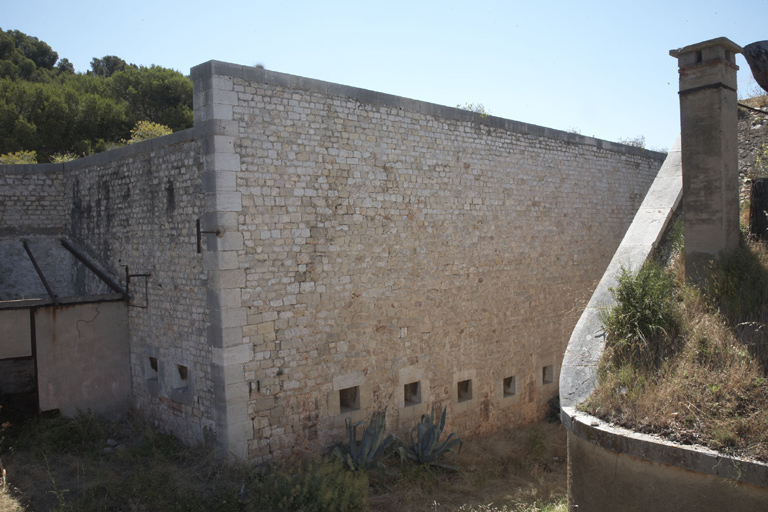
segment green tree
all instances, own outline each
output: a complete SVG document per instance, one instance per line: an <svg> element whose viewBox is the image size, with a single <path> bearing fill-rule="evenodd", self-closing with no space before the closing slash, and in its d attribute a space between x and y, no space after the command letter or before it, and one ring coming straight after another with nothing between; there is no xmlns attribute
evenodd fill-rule
<svg viewBox="0 0 768 512"><path fill-rule="evenodd" d="M128 112L137 120L144 120L168 126L175 131L192 127L192 82L177 71L153 65L150 67L128 67L113 74L110 79L115 97L126 102Z"/></svg>
<svg viewBox="0 0 768 512"><path fill-rule="evenodd" d="M103 150L130 137L130 130L139 121L162 124L176 130L192 127L192 85L189 79L176 71L158 66L138 67L114 55L93 59L89 73L76 73L68 59L58 60L58 55L46 43L18 31L4 31L0 28L0 154L35 150L39 161L48 161L56 154L85 155Z"/></svg>
<svg viewBox="0 0 768 512"><path fill-rule="evenodd" d="M96 76L108 78L114 74L115 72L124 70L128 65L124 60L116 56L107 55L102 58L103 59L93 58L90 64L91 66L91 73Z"/></svg>
<svg viewBox="0 0 768 512"><path fill-rule="evenodd" d="M52 154L59 152L72 152L78 154L87 154L105 149L107 142L120 140L128 135L131 123L121 102L98 93L98 88L82 75L73 75L71 79L61 82L38 83L5 79L0 80L0 153L23 150L36 150L41 161L47 161Z"/></svg>
<svg viewBox="0 0 768 512"><path fill-rule="evenodd" d="M7 31L0 30L0 78L5 77L13 79L21 79L33 81L44 81L48 80L59 56L50 46L34 37L29 36L17 30Z"/></svg>

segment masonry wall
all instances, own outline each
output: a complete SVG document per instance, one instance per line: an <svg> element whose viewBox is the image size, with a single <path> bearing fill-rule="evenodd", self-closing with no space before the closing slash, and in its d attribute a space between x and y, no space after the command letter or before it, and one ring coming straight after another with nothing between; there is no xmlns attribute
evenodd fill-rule
<svg viewBox="0 0 768 512"><path fill-rule="evenodd" d="M98 260L110 266L111 271L125 283L125 265L132 275L130 285L129 327L131 335L131 373L136 408L163 428L190 442L204 441L207 430L213 436L213 384L210 378L210 348L207 342L207 313L205 299L205 274L201 269L202 257L197 252L195 223L202 211L201 152L191 130L171 135L176 139L156 139L152 145L101 159L90 165L80 167L69 176L72 205L69 216L69 233Z"/></svg>
<svg viewBox="0 0 768 512"><path fill-rule="evenodd" d="M130 334L130 378L135 408L162 428L191 443L212 439L215 428L213 414L213 384L210 377L211 352L207 340L206 276L202 269L202 256L197 252L195 223L202 213L201 150L191 130L182 132L59 165L7 166L0 173L0 180L13 185L3 190L8 197L27 197L8 206L2 229L6 239L16 239L18 234L39 234L52 225L125 286L125 265L131 274L143 274L131 278L127 328ZM49 188L38 191L39 183Z"/></svg>
<svg viewBox="0 0 768 512"><path fill-rule="evenodd" d="M403 435L432 405L448 407L449 428L466 437L540 417L555 394L563 350L580 311L617 246L660 165L663 155L553 130L406 99L252 68L211 62L192 69L195 86L195 129L58 166L6 167L0 173L14 206L5 210L0 236L12 237L25 232L62 232L124 283L126 265L131 273L129 319L133 400L140 412L186 441L214 441L218 452L259 461L325 448L341 438L346 416L357 421L386 406L389 427ZM198 218L205 233L197 254L195 222ZM25 194L37 194L38 200L24 201ZM26 212L41 219L25 221Z"/></svg>
<svg viewBox="0 0 768 512"><path fill-rule="evenodd" d="M465 437L541 417L550 398L556 394L561 356L578 314L611 257L661 163L661 155L496 118L262 70L212 62L194 68L197 123L216 123L223 130L209 139L218 159L210 159L209 172L230 186L220 199L232 216L220 226L229 244L219 247L220 295L228 297L221 357L230 448L259 461L323 447L341 438L345 416L357 420L387 406L389 427L402 434L434 405L448 407L450 428Z"/></svg>
<svg viewBox="0 0 768 512"><path fill-rule="evenodd" d="M66 179L63 165L48 164L50 165L34 165L4 166L8 172L0 172L0 236L35 233L40 234L64 234L68 210Z"/></svg>

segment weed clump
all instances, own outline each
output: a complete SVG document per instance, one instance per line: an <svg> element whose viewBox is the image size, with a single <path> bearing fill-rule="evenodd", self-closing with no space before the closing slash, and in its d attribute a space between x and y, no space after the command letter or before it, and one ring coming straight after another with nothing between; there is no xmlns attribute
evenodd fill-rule
<svg viewBox="0 0 768 512"><path fill-rule="evenodd" d="M608 336L608 345L613 363L619 366L629 364L637 368L654 367L669 353L678 330L680 317L676 292L672 276L657 262L649 261L635 274L623 268L617 280L617 286L611 290L617 303L604 314L603 320Z"/></svg>
<svg viewBox="0 0 768 512"><path fill-rule="evenodd" d="M277 512L292 512L298 510L310 512L352 512L366 509L369 483L366 473L362 471L347 471L340 461L317 458L304 465L287 466L274 470L261 472L255 480L247 487L253 498L241 496L241 502L251 502L247 510L267 510Z"/></svg>

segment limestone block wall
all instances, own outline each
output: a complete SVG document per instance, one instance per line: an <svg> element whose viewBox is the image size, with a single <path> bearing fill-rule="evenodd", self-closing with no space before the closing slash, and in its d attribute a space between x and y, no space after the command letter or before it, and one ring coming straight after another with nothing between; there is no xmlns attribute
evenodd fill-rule
<svg viewBox="0 0 768 512"><path fill-rule="evenodd" d="M64 232L68 211L66 180L62 165L50 164L46 165L26 165L4 166L5 172L0 173L0 236L20 234L59 234Z"/></svg>
<svg viewBox="0 0 768 512"><path fill-rule="evenodd" d="M220 405L229 448L258 462L323 446L341 438L345 416L363 420L372 410L387 407L390 427L401 434L434 404L449 407L450 428L466 437L512 423L538 419L556 390L562 354L580 310L614 252L661 163L662 155L575 135L372 92L251 68L211 62L194 68L196 121L208 125L207 171L227 187L210 196L220 210L217 265L220 277L214 304L227 303L220 311L223 336L219 361L225 395Z"/></svg>

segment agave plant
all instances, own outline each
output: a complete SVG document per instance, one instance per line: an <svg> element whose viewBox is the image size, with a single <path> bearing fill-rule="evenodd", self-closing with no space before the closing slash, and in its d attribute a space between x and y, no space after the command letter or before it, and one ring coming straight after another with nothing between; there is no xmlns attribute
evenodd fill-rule
<svg viewBox="0 0 768 512"><path fill-rule="evenodd" d="M432 415L426 414L422 416L420 423L411 430L410 441L410 446L400 446L396 449L402 460L409 460L422 465L441 467L452 470L458 470L458 466L442 463L446 453L452 454L451 461L452 463L463 445L461 438L455 433L451 433L444 442L440 443L440 438L445 427L447 407L443 410L435 424L432 419L436 417L433 405ZM458 450L453 449L458 445Z"/></svg>
<svg viewBox="0 0 768 512"><path fill-rule="evenodd" d="M354 471L378 468L381 477L383 478L384 464L379 460L393 443L400 440L393 434L384 437L385 427L386 409L381 412L374 412L368 424L364 429L361 441L357 442L357 428L365 424L365 420L354 424L348 416L345 421L348 440L348 445L343 451L341 446L336 446L332 453L341 460L348 469Z"/></svg>

